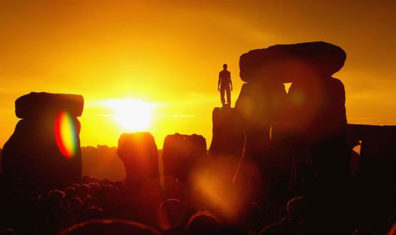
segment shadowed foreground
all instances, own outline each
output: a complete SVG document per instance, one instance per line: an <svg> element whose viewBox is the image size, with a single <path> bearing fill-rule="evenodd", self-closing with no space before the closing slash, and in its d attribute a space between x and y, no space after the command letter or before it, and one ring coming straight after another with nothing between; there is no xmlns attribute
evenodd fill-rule
<svg viewBox="0 0 396 235"><path fill-rule="evenodd" d="M81 156L79 137L80 124L77 118L82 114L83 98L77 95L34 93L23 96L16 101L16 114L21 120L2 150L0 185L0 233L18 234L249 234L384 234L389 231L396 220L394 168L396 164L396 126L372 126L347 124L345 105L345 91L342 81L331 76L343 67L347 54L340 48L325 41L284 45L277 45L244 53L240 59L240 76L244 83L234 109L228 104L213 110L213 138L208 152L206 140L200 135L173 134L166 137L162 150L158 151L154 137L148 132L125 133L120 136L117 149L118 161L107 161L108 165L96 162L94 158ZM125 175L124 181L114 181L92 177L81 177L83 163L103 169L119 163L113 170L120 170L121 161L126 173L106 175ZM96 150L87 148L83 151L104 156L114 154L115 150L101 147ZM284 88L284 82L292 82L288 94Z"/></svg>

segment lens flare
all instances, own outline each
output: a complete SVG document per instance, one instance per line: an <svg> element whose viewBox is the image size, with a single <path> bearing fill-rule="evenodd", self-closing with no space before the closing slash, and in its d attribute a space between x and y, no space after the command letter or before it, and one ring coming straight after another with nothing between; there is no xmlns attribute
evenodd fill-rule
<svg viewBox="0 0 396 235"><path fill-rule="evenodd" d="M55 126L55 135L56 141L58 148L63 155L67 158L70 158L74 156L76 152L77 148L77 137L76 128L72 118L70 114L66 112L63 112L59 113L56 119Z"/></svg>
<svg viewBox="0 0 396 235"><path fill-rule="evenodd" d="M114 118L120 125L123 130L129 132L134 132L147 130L150 127L153 114L153 109L154 105L139 99L126 98L124 99L110 99L105 101L105 105L110 108L114 110Z"/></svg>

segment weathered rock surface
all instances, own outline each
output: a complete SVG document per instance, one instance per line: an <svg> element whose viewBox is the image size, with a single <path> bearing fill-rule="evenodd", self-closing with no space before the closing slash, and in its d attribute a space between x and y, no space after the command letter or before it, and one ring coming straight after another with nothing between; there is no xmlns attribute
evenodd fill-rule
<svg viewBox="0 0 396 235"><path fill-rule="evenodd" d="M44 93L31 93L16 100L16 114L24 119L18 122L14 132L4 146L2 153L2 168L3 174L9 183L24 186L37 186L44 187L69 184L78 181L81 177L82 172L81 163L81 156L79 135L80 129L80 123L75 115L69 114L65 124L70 131L70 136L60 132L56 134L57 130L61 131L59 124L59 116L65 111L74 110L78 110L78 115L81 115L83 104L82 96ZM79 97L79 102L57 107L58 103L49 100L67 100L67 97ZM67 149L59 146L69 144Z"/></svg>
<svg viewBox="0 0 396 235"><path fill-rule="evenodd" d="M190 170L194 163L203 157L207 156L206 149L206 141L204 137L200 135L192 134L194 135L184 135L176 133L177 134L166 136L163 147L163 153L162 157L164 165L164 169L165 175L171 175L177 178L182 179L186 178L190 172Z"/></svg>
<svg viewBox="0 0 396 235"><path fill-rule="evenodd" d="M346 57L345 51L341 48L335 45L328 43L318 41L320 42L311 42L292 44L276 45L266 48L253 50L240 56L240 76L243 81L248 82L263 80L271 80L275 79L281 82L288 82L292 81L294 77L304 75L313 72L329 76L333 74L343 67Z"/></svg>
<svg viewBox="0 0 396 235"><path fill-rule="evenodd" d="M212 140L209 151L211 156L227 156L240 157L241 155L244 143L244 121L241 115L233 108L215 108L212 113L213 131L213 135Z"/></svg>
<svg viewBox="0 0 396 235"><path fill-rule="evenodd" d="M286 122L294 124L298 126L302 129L301 133L309 142L313 142L327 138L331 138L346 134L345 133L347 121L346 117L345 100L346 102L344 86L341 81L335 78L324 78L316 77L317 83L308 83L300 81L293 83L290 87L288 95L288 100L286 110L292 115L288 115Z"/></svg>
<svg viewBox="0 0 396 235"><path fill-rule="evenodd" d="M125 133L121 135L118 141L118 148L117 152L119 156L123 162L126 170L126 177L125 181L130 184L142 185L142 184L159 176L158 159L158 150L154 138L150 133L146 132L138 132L134 133Z"/></svg>
<svg viewBox="0 0 396 235"><path fill-rule="evenodd" d="M83 109L84 101L83 96L79 95L67 94L55 94L42 92L38 93L32 92L28 94L20 97L15 101L15 108L16 116L20 118L32 118L46 116L55 116L64 111L68 112L71 116L76 117L81 116Z"/></svg>
<svg viewBox="0 0 396 235"><path fill-rule="evenodd" d="M253 159L261 157L268 151L270 140L270 134L271 124L278 121L283 111L286 99L286 93L284 89L283 84L270 82L264 83L254 82L244 83L243 85L235 106L235 110L243 117L244 123L246 142L246 153L248 157Z"/></svg>

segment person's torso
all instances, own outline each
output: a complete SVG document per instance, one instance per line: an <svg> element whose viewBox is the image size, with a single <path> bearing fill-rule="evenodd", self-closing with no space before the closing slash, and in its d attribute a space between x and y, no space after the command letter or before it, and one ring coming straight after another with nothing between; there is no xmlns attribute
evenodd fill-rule
<svg viewBox="0 0 396 235"><path fill-rule="evenodd" d="M220 72L221 86L228 86L230 83L230 72L226 70L223 70Z"/></svg>

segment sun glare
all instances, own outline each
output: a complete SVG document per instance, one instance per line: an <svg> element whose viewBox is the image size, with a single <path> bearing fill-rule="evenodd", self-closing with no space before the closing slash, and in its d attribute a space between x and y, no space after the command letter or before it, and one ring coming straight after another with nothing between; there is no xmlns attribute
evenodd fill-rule
<svg viewBox="0 0 396 235"><path fill-rule="evenodd" d="M153 104L151 104L142 100L136 99L128 98L126 99L112 99L106 101L106 105L114 111L114 117L124 131L141 131L146 130L150 127L151 123Z"/></svg>

